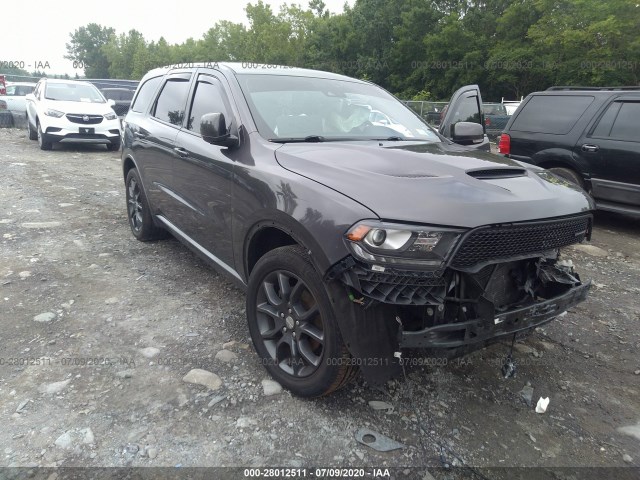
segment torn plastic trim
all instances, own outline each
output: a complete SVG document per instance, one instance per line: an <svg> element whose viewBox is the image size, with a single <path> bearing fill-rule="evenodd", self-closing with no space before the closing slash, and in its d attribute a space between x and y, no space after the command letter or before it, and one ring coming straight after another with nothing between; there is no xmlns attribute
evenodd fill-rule
<svg viewBox="0 0 640 480"><path fill-rule="evenodd" d="M399 344L401 348L454 348L473 344L535 328L552 320L570 308L585 300L591 287L591 281L574 287L567 292L559 296L527 306L514 309L498 314L492 319L475 319L463 322L452 323L434 326L417 331L402 331L399 335Z"/></svg>

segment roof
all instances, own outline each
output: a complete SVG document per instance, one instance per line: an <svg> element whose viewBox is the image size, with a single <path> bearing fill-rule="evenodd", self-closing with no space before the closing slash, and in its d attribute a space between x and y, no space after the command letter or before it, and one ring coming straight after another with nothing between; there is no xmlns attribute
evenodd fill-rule
<svg viewBox="0 0 640 480"><path fill-rule="evenodd" d="M317 70L307 69L282 65L266 64L262 64L250 62L192 62L180 63L163 67L157 68L148 72L144 77L151 76L163 75L175 70L176 72L188 70L195 68L209 68L230 71L235 74L250 75L267 75L294 76L316 78L322 78L355 82L367 83L367 82L343 75Z"/></svg>

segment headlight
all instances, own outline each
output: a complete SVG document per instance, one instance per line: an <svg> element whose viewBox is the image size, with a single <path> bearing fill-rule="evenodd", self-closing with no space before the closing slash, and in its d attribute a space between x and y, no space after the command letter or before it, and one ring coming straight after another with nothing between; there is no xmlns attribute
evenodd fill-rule
<svg viewBox="0 0 640 480"><path fill-rule="evenodd" d="M364 221L356 224L346 233L347 242L352 251L357 257L370 263L395 264L420 268L439 268L445 263L464 230L433 227L395 224L372 221Z"/></svg>
<svg viewBox="0 0 640 480"><path fill-rule="evenodd" d="M113 112L111 112L104 115L105 119L109 120L113 120L117 118L117 115Z"/></svg>
<svg viewBox="0 0 640 480"><path fill-rule="evenodd" d="M45 113L45 115L53 117L58 118L62 117L64 114L64 112L52 109L47 109L44 113Z"/></svg>

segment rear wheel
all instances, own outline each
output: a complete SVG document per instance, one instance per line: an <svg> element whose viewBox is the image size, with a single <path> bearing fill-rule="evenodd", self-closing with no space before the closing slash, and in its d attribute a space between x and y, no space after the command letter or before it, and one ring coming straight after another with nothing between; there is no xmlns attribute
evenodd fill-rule
<svg viewBox="0 0 640 480"><path fill-rule="evenodd" d="M119 151L121 146L121 139L119 138L116 140L112 140L111 143L106 145L108 151Z"/></svg>
<svg viewBox="0 0 640 480"><path fill-rule="evenodd" d="M167 231L154 225L149 205L145 194L143 190L139 175L135 168L129 171L125 180L126 192L127 211L130 228L135 238L141 241L149 241L168 237Z"/></svg>
<svg viewBox="0 0 640 480"><path fill-rule="evenodd" d="M273 378L296 395L303 397L317 397L326 395L346 385L354 376L357 370L340 334L334 310L321 277L311 263L305 249L299 246L285 246L268 252L257 263L250 276L247 297L247 316L250 333L256 350L264 365Z"/></svg>
<svg viewBox="0 0 640 480"><path fill-rule="evenodd" d="M577 172L573 170L568 168L559 167L555 167L548 170L558 176L563 178L577 185L582 188L584 188L584 183L581 177Z"/></svg>

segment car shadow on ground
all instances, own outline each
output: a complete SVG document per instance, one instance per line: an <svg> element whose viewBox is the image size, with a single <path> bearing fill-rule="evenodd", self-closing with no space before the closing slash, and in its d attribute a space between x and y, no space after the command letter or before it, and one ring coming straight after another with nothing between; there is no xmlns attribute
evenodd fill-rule
<svg viewBox="0 0 640 480"><path fill-rule="evenodd" d="M611 212L597 211L595 217L595 225L601 228L613 230L619 233L636 234L640 234L640 218Z"/></svg>
<svg viewBox="0 0 640 480"><path fill-rule="evenodd" d="M51 151L56 152L79 153L110 153L119 154L119 152L112 152L107 149L106 145L100 144L85 144L61 143L57 143L53 145L53 146Z"/></svg>

